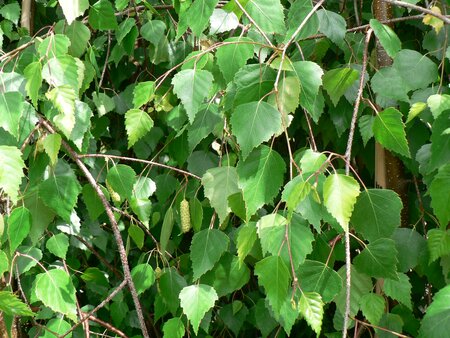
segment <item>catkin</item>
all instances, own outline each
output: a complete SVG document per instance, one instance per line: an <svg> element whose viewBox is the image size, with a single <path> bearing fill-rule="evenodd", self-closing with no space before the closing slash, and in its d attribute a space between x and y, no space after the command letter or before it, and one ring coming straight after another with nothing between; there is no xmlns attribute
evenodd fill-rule
<svg viewBox="0 0 450 338"><path fill-rule="evenodd" d="M183 199L180 203L180 211L181 225L181 229L183 233L185 233L189 232L191 228L190 213L189 204L187 200Z"/></svg>

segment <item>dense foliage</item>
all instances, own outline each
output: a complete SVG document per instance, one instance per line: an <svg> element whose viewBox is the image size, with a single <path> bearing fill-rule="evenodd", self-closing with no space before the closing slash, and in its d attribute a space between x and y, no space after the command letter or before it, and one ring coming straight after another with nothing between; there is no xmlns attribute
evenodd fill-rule
<svg viewBox="0 0 450 338"><path fill-rule="evenodd" d="M238 0L109 1L0 0L0 332L5 335L39 337L135 336L293 337L354 335L446 337L450 329L450 118L448 25L447 2L392 1L394 14L382 17L377 12L383 1Z"/></svg>

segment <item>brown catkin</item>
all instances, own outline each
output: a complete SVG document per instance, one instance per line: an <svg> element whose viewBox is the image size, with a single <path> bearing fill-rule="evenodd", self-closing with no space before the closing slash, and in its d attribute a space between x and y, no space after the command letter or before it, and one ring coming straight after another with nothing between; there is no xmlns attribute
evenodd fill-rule
<svg viewBox="0 0 450 338"><path fill-rule="evenodd" d="M190 213L189 204L187 200L183 199L180 203L180 211L181 225L181 229L183 233L185 233L189 232L191 228Z"/></svg>

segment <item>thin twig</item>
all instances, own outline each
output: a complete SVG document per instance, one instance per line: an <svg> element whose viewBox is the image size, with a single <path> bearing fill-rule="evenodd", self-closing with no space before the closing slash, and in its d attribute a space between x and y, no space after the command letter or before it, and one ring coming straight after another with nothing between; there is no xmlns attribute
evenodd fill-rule
<svg viewBox="0 0 450 338"><path fill-rule="evenodd" d="M363 60L358 91L353 113L345 156L345 174L349 176L351 156L351 152L356 122L360 104L364 86L364 81L367 64L368 52L368 47L373 29L369 29L366 34L364 51L363 56ZM345 245L346 267L346 297L343 332L342 337L345 338L347 335L347 330L350 312L351 280L351 263L350 240L349 229L345 230Z"/></svg>
<svg viewBox="0 0 450 338"><path fill-rule="evenodd" d="M345 171L347 176L349 174L351 155L352 146L358 113L364 86L364 82L365 74L367 66L368 52L368 47L373 29L369 29L366 34L361 73L358 91L354 107L350 128L349 134L346 151L345 153L346 163Z"/></svg>
<svg viewBox="0 0 450 338"><path fill-rule="evenodd" d="M271 47L274 48L274 46L268 37L265 33L254 20L248 13L239 1L240 0L235 0L235 2L238 6L239 8L244 14L248 19L255 27L260 33Z"/></svg>
<svg viewBox="0 0 450 338"><path fill-rule="evenodd" d="M387 332L388 332L401 338L410 338L410 336L404 335L400 333L384 328L376 325L370 324L364 321L360 320L356 318L352 318L352 319L361 324L365 326L371 327L377 329Z"/></svg>
<svg viewBox="0 0 450 338"><path fill-rule="evenodd" d="M105 76L107 65L108 67L108 62L110 54L111 40L111 33L112 32L108 31L108 40L107 51L105 59L105 63L103 68L102 71L98 86L98 88L102 88L102 84L104 79L104 74Z"/></svg>
<svg viewBox="0 0 450 338"><path fill-rule="evenodd" d="M88 158L95 157L99 158L116 159L124 161L136 162L143 163L148 165L161 167L167 169L180 173L184 175L193 177L201 181L201 177L187 171L171 166L160 163L153 161L127 157L114 155L104 154L78 154L79 158L83 158L87 157Z"/></svg>
<svg viewBox="0 0 450 338"><path fill-rule="evenodd" d="M83 329L85 338L90 338L90 332L89 323L90 322L86 321L81 325L83 325ZM77 313L79 318L81 319L83 314L78 300L79 299L75 298L76 304ZM63 259L62 261L65 272L66 270L67 275L70 275L68 267L65 260Z"/></svg>
<svg viewBox="0 0 450 338"><path fill-rule="evenodd" d="M105 328L109 331L110 331L121 337L126 338L128 338L128 336L120 330L112 325L112 324L106 322L92 315L89 315L88 320L99 324Z"/></svg>
<svg viewBox="0 0 450 338"><path fill-rule="evenodd" d="M406 2L394 0L380 0L389 3L393 5L406 8L415 10L420 12L426 14L433 16L441 20L446 24L450 24L450 19L444 15L434 12L430 9L415 5Z"/></svg>
<svg viewBox="0 0 450 338"><path fill-rule="evenodd" d="M94 178L86 166L81 160L79 155L72 149L68 143L63 140L62 143L63 146L75 162L94 189L97 195L100 199L104 207L110 222L119 252L125 279L128 285L134 304L137 315L141 328L142 333L145 338L149 337L142 310L134 283L132 279L129 265L124 245L119 228L110 204ZM51 134L56 132L49 122L41 118L42 124Z"/></svg>
<svg viewBox="0 0 450 338"><path fill-rule="evenodd" d="M85 321L89 319L89 317L95 313L97 311L102 308L113 298L127 285L127 281L123 280L119 286L110 294L98 305L91 311L84 316L79 322L74 325L66 332L58 338L63 338L68 335L72 332L80 325Z"/></svg>

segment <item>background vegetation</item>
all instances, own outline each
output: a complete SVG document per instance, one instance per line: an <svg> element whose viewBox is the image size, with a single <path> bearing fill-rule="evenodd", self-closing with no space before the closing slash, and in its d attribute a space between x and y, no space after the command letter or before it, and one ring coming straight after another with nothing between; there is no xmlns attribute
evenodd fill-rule
<svg viewBox="0 0 450 338"><path fill-rule="evenodd" d="M218 0L129 1L1 0L0 7L0 331L3 336L58 337L114 336L118 337L199 336L227 337L392 336L446 337L450 329L450 161L450 120L448 22L446 1L402 1Z"/></svg>

